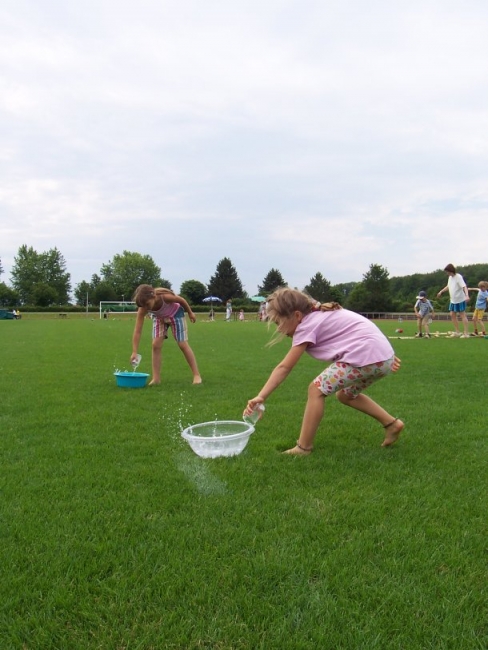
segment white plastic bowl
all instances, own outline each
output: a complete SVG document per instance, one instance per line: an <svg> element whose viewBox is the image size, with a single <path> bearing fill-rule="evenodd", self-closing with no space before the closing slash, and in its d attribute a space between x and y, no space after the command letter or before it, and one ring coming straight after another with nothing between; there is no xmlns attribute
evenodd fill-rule
<svg viewBox="0 0 488 650"><path fill-rule="evenodd" d="M239 455L246 446L250 436L255 430L253 425L241 421L212 421L193 425L183 430L181 435L189 444L194 452L201 457L206 458L212 458Z"/></svg>

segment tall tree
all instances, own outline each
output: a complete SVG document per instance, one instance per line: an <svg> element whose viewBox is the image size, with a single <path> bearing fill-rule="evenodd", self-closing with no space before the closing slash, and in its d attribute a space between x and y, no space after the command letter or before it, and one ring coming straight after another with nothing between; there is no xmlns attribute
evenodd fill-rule
<svg viewBox="0 0 488 650"><path fill-rule="evenodd" d="M347 306L356 311L384 312L391 311L393 307L393 302L391 294L389 275L387 269L377 264L371 264L368 272L364 274L362 282L355 286L348 297Z"/></svg>
<svg viewBox="0 0 488 650"><path fill-rule="evenodd" d="M100 284L102 280L98 274L93 274L90 283L90 287L94 288Z"/></svg>
<svg viewBox="0 0 488 650"><path fill-rule="evenodd" d="M76 304L83 306L87 306L87 299L89 304L91 304L91 300L93 297L93 291L91 286L87 281L82 281L76 286L73 292L75 298Z"/></svg>
<svg viewBox="0 0 488 650"><path fill-rule="evenodd" d="M337 296L337 292L333 292L330 282L318 271L310 280L309 284L304 287L304 291L321 303L336 300Z"/></svg>
<svg viewBox="0 0 488 650"><path fill-rule="evenodd" d="M41 265L43 278L42 282L48 285L56 294L54 304L65 304L69 302L69 296L71 289L70 275L66 269L66 262L60 251L56 247L46 252L41 254Z"/></svg>
<svg viewBox="0 0 488 650"><path fill-rule="evenodd" d="M212 295L218 296L224 301L233 298L244 298L244 291L236 270L232 264L230 258L223 258L218 264L216 268L216 272L211 278L208 284L208 292Z"/></svg>
<svg viewBox="0 0 488 650"><path fill-rule="evenodd" d="M363 283L366 290L370 297L371 310L376 311L388 311L392 309L393 303L391 294L389 274L387 269L378 264L371 264L368 272L363 277Z"/></svg>
<svg viewBox="0 0 488 650"><path fill-rule="evenodd" d="M1 261L1 258L0 261L0 277L4 271Z"/></svg>
<svg viewBox="0 0 488 650"><path fill-rule="evenodd" d="M59 304L58 299L58 294L55 288L44 282L40 282L33 286L32 297L32 303L37 306L42 307L47 307Z"/></svg>
<svg viewBox="0 0 488 650"><path fill-rule="evenodd" d="M336 294L341 296L341 300L336 300L339 302L344 303L347 297L357 283L355 282L350 282L348 283L340 283L333 286L333 290L338 293Z"/></svg>
<svg viewBox="0 0 488 650"><path fill-rule="evenodd" d="M2 282L0 282L0 307L12 307L17 305L19 300L17 292L12 289Z"/></svg>
<svg viewBox="0 0 488 650"><path fill-rule="evenodd" d="M91 304L98 305L102 301L116 301L120 300L120 296L116 293L113 287L110 283L104 281L100 281L92 291L90 295L90 300Z"/></svg>
<svg viewBox="0 0 488 650"><path fill-rule="evenodd" d="M372 311L369 294L368 293L363 282L357 282L347 296L345 302L345 307L353 311L360 312L367 312Z"/></svg>
<svg viewBox="0 0 488 650"><path fill-rule="evenodd" d="M258 286L258 293L265 296L271 293L280 287L286 286L286 283L282 275L279 270L272 268L265 277L261 286Z"/></svg>
<svg viewBox="0 0 488 650"><path fill-rule="evenodd" d="M53 304L65 304L69 301L70 283L70 275L66 270L65 260L57 248L51 249L47 252L39 253L32 248L24 245L19 248L18 255L14 259L14 265L12 271L12 284L19 296L21 303L26 304L37 304L35 295L44 296L45 292L39 290L36 295L35 290L36 284L47 285L56 293Z"/></svg>
<svg viewBox="0 0 488 650"><path fill-rule="evenodd" d="M124 250L122 254L116 254L112 260L102 266L100 271L103 281L112 286L117 298L129 300L139 284L148 284L154 286L167 286L161 278L161 270L150 256Z"/></svg>
<svg viewBox="0 0 488 650"><path fill-rule="evenodd" d="M40 272L40 256L33 248L22 245L19 249L16 257L14 257L14 263L11 274L13 287L17 292L22 304L32 303L32 290L35 285L42 280Z"/></svg>
<svg viewBox="0 0 488 650"><path fill-rule="evenodd" d="M207 294L207 290L206 286L202 283L196 280L187 280L182 283L180 289L180 295L186 298L189 303L193 305L201 303Z"/></svg>

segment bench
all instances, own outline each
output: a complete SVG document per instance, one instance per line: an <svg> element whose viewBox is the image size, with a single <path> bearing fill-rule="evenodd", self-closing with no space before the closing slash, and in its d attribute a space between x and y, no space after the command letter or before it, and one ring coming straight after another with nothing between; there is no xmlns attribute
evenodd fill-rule
<svg viewBox="0 0 488 650"><path fill-rule="evenodd" d="M65 313L59 313L58 316L60 318L65 318L63 319L67 318L67 314Z"/></svg>

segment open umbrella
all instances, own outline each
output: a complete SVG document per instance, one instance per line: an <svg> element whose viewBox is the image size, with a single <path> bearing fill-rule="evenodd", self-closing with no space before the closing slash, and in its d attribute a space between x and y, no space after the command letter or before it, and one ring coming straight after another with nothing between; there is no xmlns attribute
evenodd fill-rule
<svg viewBox="0 0 488 650"><path fill-rule="evenodd" d="M222 302L222 301L219 297L211 295L203 299L203 302L208 303L209 301L211 306L210 311L210 320L213 321L214 317L213 302Z"/></svg>
<svg viewBox="0 0 488 650"><path fill-rule="evenodd" d="M257 295L255 296L253 296L249 299L252 301L261 303L266 301L266 297L265 297Z"/></svg>

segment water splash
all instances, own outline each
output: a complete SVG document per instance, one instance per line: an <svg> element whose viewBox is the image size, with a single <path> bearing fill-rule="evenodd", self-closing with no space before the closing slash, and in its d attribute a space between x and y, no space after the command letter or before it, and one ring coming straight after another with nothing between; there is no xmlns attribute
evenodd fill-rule
<svg viewBox="0 0 488 650"><path fill-rule="evenodd" d="M182 393L176 406L163 402L160 412L159 417L161 425L161 431L165 437L169 435L172 443L185 444L185 442L181 436L181 432L190 425L189 421L190 417L191 405L185 393Z"/></svg>
<svg viewBox="0 0 488 650"><path fill-rule="evenodd" d="M190 456L181 454L177 459L176 464L177 468L183 473L191 484L193 484L198 492L206 496L220 495L224 494L228 491L227 484L219 478L212 474L209 468L209 465L196 456Z"/></svg>
<svg viewBox="0 0 488 650"><path fill-rule="evenodd" d="M175 463L177 468L195 488L197 492L205 496L220 495L228 491L226 483L212 473L207 463L194 454L181 435L182 431L192 424L192 404L187 393L182 391L176 406L163 403L160 413L161 428L165 438L169 437L171 443L179 449L175 459ZM219 420L215 415L215 421Z"/></svg>

